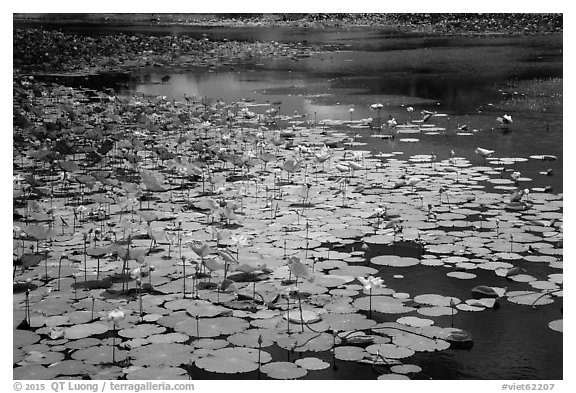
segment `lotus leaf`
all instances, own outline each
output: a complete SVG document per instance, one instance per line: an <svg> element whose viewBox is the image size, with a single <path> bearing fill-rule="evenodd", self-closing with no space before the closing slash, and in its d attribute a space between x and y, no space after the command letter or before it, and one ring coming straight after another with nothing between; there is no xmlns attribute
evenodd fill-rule
<svg viewBox="0 0 576 393"><path fill-rule="evenodd" d="M131 350L129 353L132 365L157 367L162 366L177 366L188 363L193 351L191 347L186 345L173 343L162 343L156 344L145 345Z"/></svg>
<svg viewBox="0 0 576 393"><path fill-rule="evenodd" d="M94 365L106 363L111 363L113 356L113 350L112 346L96 346L75 351L72 355L72 359L83 361L84 363ZM122 361L126 359L127 351L116 350L114 355L117 362Z"/></svg>
<svg viewBox="0 0 576 393"><path fill-rule="evenodd" d="M188 375L187 371L181 368L177 367L156 367L150 367L140 368L134 371L130 372L126 374L126 379L131 380L184 380L188 379Z"/></svg>
<svg viewBox="0 0 576 393"><path fill-rule="evenodd" d="M307 357L305 358L299 359L295 361L296 365L303 368L307 370L321 370L330 367L330 364L320 359L312 357Z"/></svg>
<svg viewBox="0 0 576 393"><path fill-rule="evenodd" d="M249 324L242 319L234 317L218 317L214 318L198 318L198 327L199 331L197 331L196 319L192 318L178 322L174 327L176 331L181 332L193 337L216 337L223 334L228 335L243 331L248 328Z"/></svg>
<svg viewBox="0 0 576 393"><path fill-rule="evenodd" d="M378 353L385 358L398 359L409 357L413 355L415 351L409 348L400 346L393 344L374 344L367 347L366 351L373 355Z"/></svg>
<svg viewBox="0 0 576 393"><path fill-rule="evenodd" d="M107 324L102 323L104 322L95 322L93 323L83 324L71 326L64 329L64 336L68 339L79 339L101 334L106 332L112 327Z"/></svg>
<svg viewBox="0 0 576 393"><path fill-rule="evenodd" d="M267 375L271 378L276 379L297 379L303 377L307 374L307 370L301 367L299 367L295 364L290 362L272 362L274 363L269 363L261 367L261 371Z"/></svg>

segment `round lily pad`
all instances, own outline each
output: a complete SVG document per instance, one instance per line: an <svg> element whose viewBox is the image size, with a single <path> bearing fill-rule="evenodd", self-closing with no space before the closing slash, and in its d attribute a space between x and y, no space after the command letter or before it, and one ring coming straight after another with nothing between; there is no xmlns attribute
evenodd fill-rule
<svg viewBox="0 0 576 393"><path fill-rule="evenodd" d="M193 341L192 343L195 348L198 348L207 350L211 350L223 348L228 346L229 342L225 340L219 339L213 339L206 338L202 339L198 339Z"/></svg>
<svg viewBox="0 0 576 393"><path fill-rule="evenodd" d="M41 337L37 334L33 332L24 330L17 330L19 329L13 331L13 347L19 348L33 344L39 341Z"/></svg>
<svg viewBox="0 0 576 393"><path fill-rule="evenodd" d="M463 279L467 280L469 279L473 279L477 277L476 275L472 273L455 271L456 272L451 272L447 273L447 276L450 277L459 279Z"/></svg>
<svg viewBox="0 0 576 393"><path fill-rule="evenodd" d="M216 337L225 334L232 334L248 329L249 323L240 318L232 317L218 317L214 318L199 318L197 322L195 318L190 318L176 323L174 330L187 334L192 337Z"/></svg>
<svg viewBox="0 0 576 393"><path fill-rule="evenodd" d="M234 345L238 346L255 348L262 347L262 348L271 346L275 342L266 336L262 337L262 329L250 329L245 331L233 334L228 337L227 340ZM258 341L262 341L259 343Z"/></svg>
<svg viewBox="0 0 576 393"><path fill-rule="evenodd" d="M436 306L438 307L424 307L418 308L417 312L422 315L429 316L433 316L435 317L440 316L457 314L458 313L457 309L450 307L440 306Z"/></svg>
<svg viewBox="0 0 576 393"><path fill-rule="evenodd" d="M449 348L450 344L444 340L427 338L416 334L405 333L400 335L395 336L392 341L396 345L408 348L418 352L424 352L422 351L430 352L443 350Z"/></svg>
<svg viewBox="0 0 576 393"><path fill-rule="evenodd" d="M340 360L351 361L356 361L364 358L367 353L364 349L359 347L353 346L341 346L335 348L335 357Z"/></svg>
<svg viewBox="0 0 576 393"><path fill-rule="evenodd" d="M265 365L261 367L261 371L271 378L276 379L297 379L303 377L307 374L307 370L301 367L299 367L295 364L290 362L274 362Z"/></svg>
<svg viewBox="0 0 576 393"><path fill-rule="evenodd" d="M84 324L68 327L64 329L64 337L71 340L74 339L79 339L101 334L106 332L112 327L107 324L100 322L93 322L95 323Z"/></svg>
<svg viewBox="0 0 576 393"><path fill-rule="evenodd" d="M170 343L163 343L159 344L153 344L141 346L130 351L130 357L133 365L152 367L167 366L177 366L189 363L193 350L190 346L182 344Z"/></svg>
<svg viewBox="0 0 576 393"><path fill-rule="evenodd" d="M430 326L434 324L434 321L430 319L426 319L415 317L407 316L409 317L403 317L399 318L396 322L406 325L414 327L417 327Z"/></svg>
<svg viewBox="0 0 576 393"><path fill-rule="evenodd" d="M363 315L355 313L350 313L348 314L326 314L322 316L322 320L329 325L330 329L343 330L362 330L367 329L375 325L377 323L370 319L368 319Z"/></svg>
<svg viewBox="0 0 576 393"><path fill-rule="evenodd" d="M195 300L190 303L189 299L185 308L187 313L191 316L206 317L215 317L220 315L229 314L231 313L230 309L212 303L208 301Z"/></svg>
<svg viewBox="0 0 576 393"><path fill-rule="evenodd" d="M523 305L538 306L552 304L554 301L549 294L543 294L539 292L527 291L512 291L505 294L508 301L514 303Z"/></svg>
<svg viewBox="0 0 576 393"><path fill-rule="evenodd" d="M254 371L258 369L258 365L257 363L242 357L229 357L207 356L196 360L195 363L196 367L203 369L210 372L232 374L250 372Z"/></svg>
<svg viewBox="0 0 576 393"><path fill-rule="evenodd" d="M318 358L312 357L308 357L300 359L299 359L294 362L298 366L308 370L321 370L330 367L330 363L328 363Z"/></svg>
<svg viewBox="0 0 576 393"><path fill-rule="evenodd" d="M158 326L154 324L141 324L134 326L127 329L120 330L118 333L119 336L129 338L143 338L147 337L151 335L163 333L167 329L162 326Z"/></svg>
<svg viewBox="0 0 576 393"><path fill-rule="evenodd" d="M371 263L377 265L397 267L404 267L413 266L418 264L421 262L417 259L412 257L404 257L393 255L382 255L374 257L370 260Z"/></svg>
<svg viewBox="0 0 576 393"><path fill-rule="evenodd" d="M58 374L58 370L45 367L41 365L35 364L30 364L20 367L14 368L13 373L13 380L49 380L55 378Z"/></svg>
<svg viewBox="0 0 576 393"><path fill-rule="evenodd" d="M126 374L126 379L131 380L185 380L189 378L187 371L182 368L176 367L143 367L131 372Z"/></svg>
<svg viewBox="0 0 576 393"><path fill-rule="evenodd" d="M404 305L402 299L397 299L393 297L385 296L372 296L371 302L369 296L365 296L354 300L353 305L357 308L361 310L369 311L371 308L371 311L376 311L381 313L398 314L406 313L410 312L415 309Z"/></svg>
<svg viewBox="0 0 576 393"><path fill-rule="evenodd" d="M380 380L407 380L411 379L407 376L403 374L391 373L387 374L380 375L377 379Z"/></svg>
<svg viewBox="0 0 576 393"><path fill-rule="evenodd" d="M367 347L366 351L372 354L378 353L385 358L399 359L409 357L413 355L415 351L409 348L403 347L393 344L374 344Z"/></svg>
<svg viewBox="0 0 576 393"><path fill-rule="evenodd" d="M112 363L113 355L113 350L112 346L98 346L79 350L73 353L72 356L73 359L80 360L88 364L93 364L93 365L105 363ZM127 352L121 350L115 349L115 361L122 361L126 359Z"/></svg>
<svg viewBox="0 0 576 393"><path fill-rule="evenodd" d="M404 365L400 365L392 366L390 369L393 373L400 374L417 373L422 371L422 368L416 365L408 364L402 364Z"/></svg>

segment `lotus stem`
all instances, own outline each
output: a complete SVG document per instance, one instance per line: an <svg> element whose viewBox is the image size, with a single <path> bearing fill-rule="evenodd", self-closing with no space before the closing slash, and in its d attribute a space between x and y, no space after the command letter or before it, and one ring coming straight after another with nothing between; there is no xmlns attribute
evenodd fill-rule
<svg viewBox="0 0 576 393"><path fill-rule="evenodd" d="M371 318L372 314L372 287L370 287L369 292L369 318Z"/></svg>
<svg viewBox="0 0 576 393"><path fill-rule="evenodd" d="M116 325L117 324L113 323L113 346L112 363L115 364L116 364L115 357L116 337Z"/></svg>
<svg viewBox="0 0 576 393"><path fill-rule="evenodd" d="M25 305L26 309L25 314L25 318L28 325L30 326L31 321L30 316L30 305L29 296L30 290L28 287L26 291Z"/></svg>
<svg viewBox="0 0 576 393"><path fill-rule="evenodd" d="M260 376L261 360L261 351L262 341L262 337L261 334L258 338L258 372Z"/></svg>
<svg viewBox="0 0 576 393"><path fill-rule="evenodd" d="M77 301L78 300L77 295L77 279L75 274L73 274L74 282L74 287L75 301Z"/></svg>
<svg viewBox="0 0 576 393"><path fill-rule="evenodd" d="M290 333L290 295L288 294L286 298L287 300L287 331L289 335Z"/></svg>
<svg viewBox="0 0 576 393"><path fill-rule="evenodd" d="M84 289L86 292L87 288L87 252L86 248L87 246L86 242L87 236L88 235L84 234L84 281L85 287Z"/></svg>
<svg viewBox="0 0 576 393"><path fill-rule="evenodd" d="M186 298L186 273L185 262L185 258L182 258L183 272L183 298Z"/></svg>

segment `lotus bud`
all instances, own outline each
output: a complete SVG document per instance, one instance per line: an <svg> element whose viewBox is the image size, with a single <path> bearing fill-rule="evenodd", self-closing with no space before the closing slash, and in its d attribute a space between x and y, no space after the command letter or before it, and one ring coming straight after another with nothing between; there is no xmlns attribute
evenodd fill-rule
<svg viewBox="0 0 576 393"><path fill-rule="evenodd" d="M149 268L150 273L151 272L155 271L155 266L151 265Z"/></svg>
<svg viewBox="0 0 576 393"><path fill-rule="evenodd" d="M257 341L259 345L261 345L263 341L262 337L260 334Z"/></svg>

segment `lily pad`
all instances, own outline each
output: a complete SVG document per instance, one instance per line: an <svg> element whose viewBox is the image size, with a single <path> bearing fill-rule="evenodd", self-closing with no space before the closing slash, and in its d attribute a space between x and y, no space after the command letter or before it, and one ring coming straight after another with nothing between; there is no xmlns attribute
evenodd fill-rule
<svg viewBox="0 0 576 393"><path fill-rule="evenodd" d="M563 319L559 319L557 320L551 321L548 326L551 329L562 333L563 331Z"/></svg>
<svg viewBox="0 0 576 393"><path fill-rule="evenodd" d="M409 348L403 347L393 344L374 344L367 347L366 351L374 355L378 352L382 356L385 358L400 359L408 357L414 355L415 351Z"/></svg>
<svg viewBox="0 0 576 393"><path fill-rule="evenodd" d="M131 380L185 380L189 378L187 371L181 368L177 367L159 367L143 367L131 372L126 374L126 379Z"/></svg>
<svg viewBox="0 0 576 393"><path fill-rule="evenodd" d="M290 362L274 362L265 365L261 367L261 371L271 378L276 379L296 379L304 377L307 373L307 370L301 367L299 367L295 364Z"/></svg>
<svg viewBox="0 0 576 393"><path fill-rule="evenodd" d="M404 257L393 255L383 255L374 257L370 261L371 263L377 265L397 267L407 267L416 265L420 263L418 259L411 257Z"/></svg>
<svg viewBox="0 0 576 393"><path fill-rule="evenodd" d="M359 347L353 346L340 346L335 348L335 357L340 360L351 361L357 361L365 357L367 353L364 349Z"/></svg>
<svg viewBox="0 0 576 393"><path fill-rule="evenodd" d="M80 360L88 364L94 364L92 365L107 363L112 363L113 355L113 350L112 346L98 346L79 350L73 353L72 356L73 359ZM117 362L125 360L127 356L127 351L116 350L114 355Z"/></svg>
<svg viewBox="0 0 576 393"><path fill-rule="evenodd" d="M189 335L193 337L216 337L225 334L232 334L240 332L248 328L249 324L241 318L231 317L218 317L214 318L198 318L198 324L194 317L192 318L178 322L174 327L175 330Z"/></svg>
<svg viewBox="0 0 576 393"><path fill-rule="evenodd" d="M68 327L64 329L64 337L71 340L85 338L90 336L102 334L110 330L111 326L100 322L93 322L95 323L84 324Z"/></svg>
<svg viewBox="0 0 576 393"><path fill-rule="evenodd" d="M159 344L152 344L139 347L130 351L131 364L135 365L151 367L170 366L177 366L188 363L193 351L191 347L183 344L169 343L163 343Z"/></svg>
<svg viewBox="0 0 576 393"><path fill-rule="evenodd" d="M242 357L231 357L207 356L196 360L195 363L196 367L203 369L210 372L229 374L251 372L258 369L258 364L252 361Z"/></svg>
<svg viewBox="0 0 576 393"><path fill-rule="evenodd" d="M303 368L307 370L321 370L330 367L330 363L325 362L322 360L318 358L312 357L307 357L305 358L299 359L295 361L296 365Z"/></svg>

